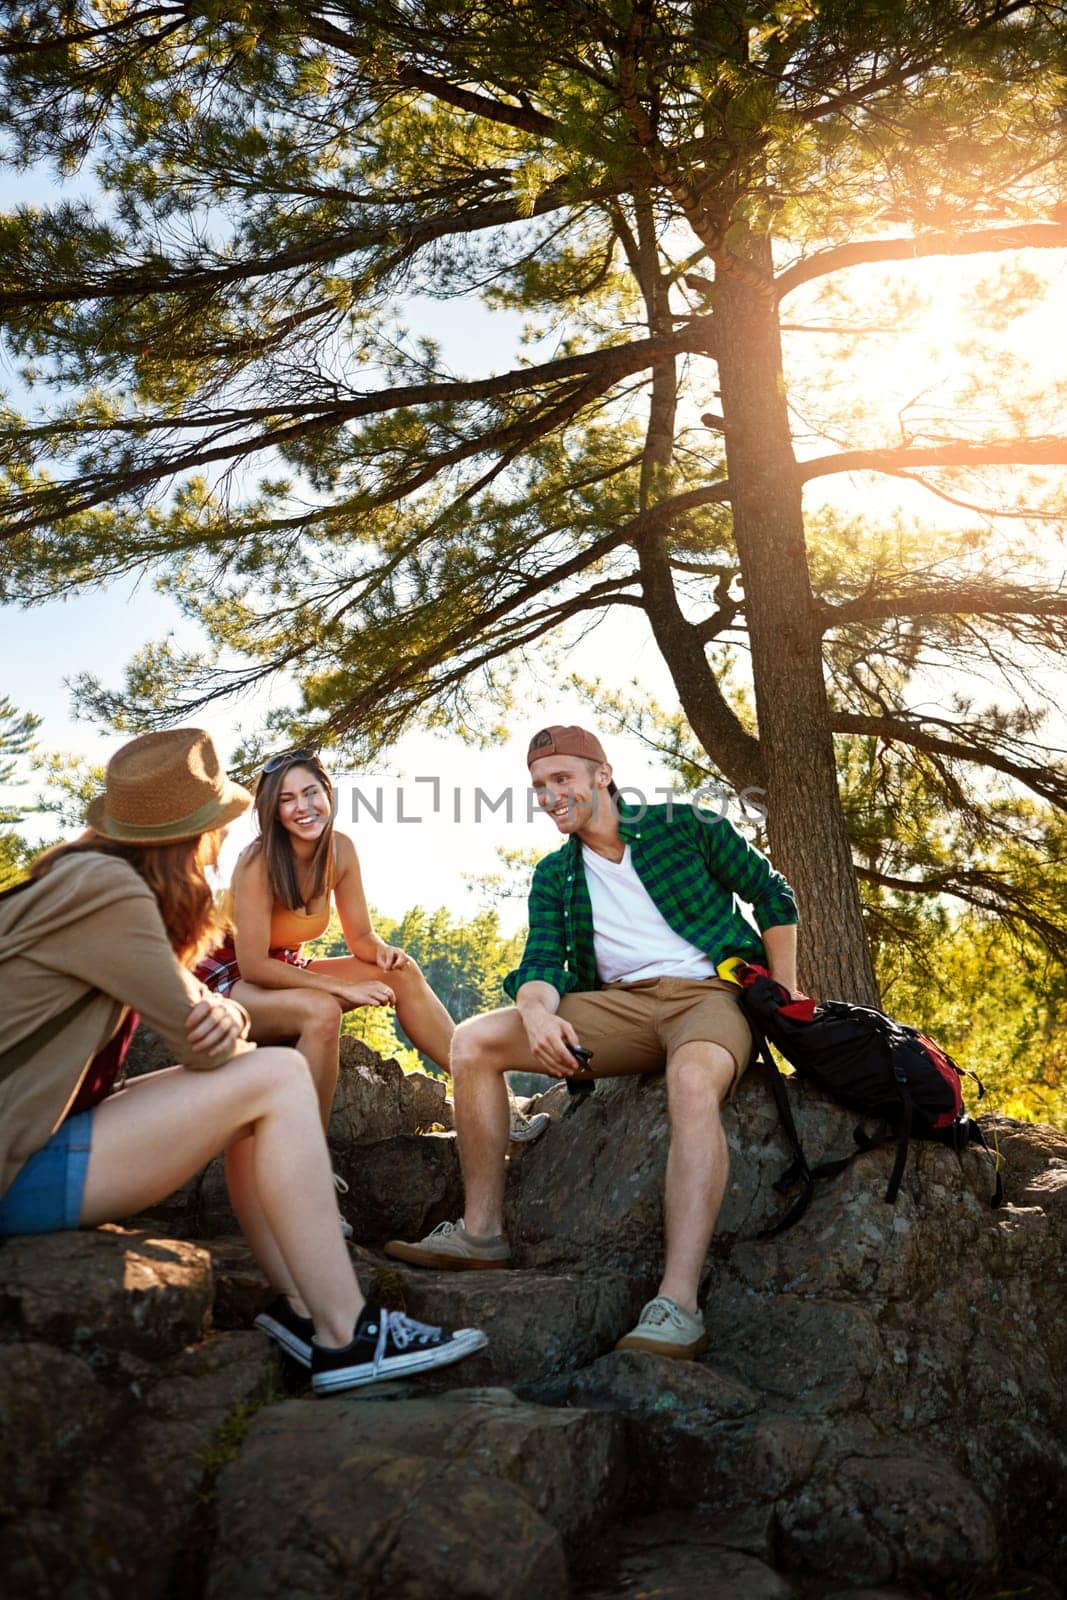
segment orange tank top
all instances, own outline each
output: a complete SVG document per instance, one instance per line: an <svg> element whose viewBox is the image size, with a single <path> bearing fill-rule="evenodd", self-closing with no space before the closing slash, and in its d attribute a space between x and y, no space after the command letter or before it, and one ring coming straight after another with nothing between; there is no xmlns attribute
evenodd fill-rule
<svg viewBox="0 0 1067 1600"><path fill-rule="evenodd" d="M321 910L310 913L300 909L289 909L275 901L272 912L270 927L270 949L295 949L303 943L320 937L326 930L330 921L335 873L334 855L332 850L327 867L324 904Z"/></svg>

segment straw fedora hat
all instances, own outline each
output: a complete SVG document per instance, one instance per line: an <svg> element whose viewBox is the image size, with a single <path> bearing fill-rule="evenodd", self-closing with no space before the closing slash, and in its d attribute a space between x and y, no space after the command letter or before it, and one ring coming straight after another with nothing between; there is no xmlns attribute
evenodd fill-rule
<svg viewBox="0 0 1067 1600"><path fill-rule="evenodd" d="M88 826L108 838L130 843L159 844L182 841L222 827L247 810L253 802L250 793L225 775L210 735L202 729L187 728L147 734L124 745L107 764L105 793L90 802L85 815Z"/></svg>

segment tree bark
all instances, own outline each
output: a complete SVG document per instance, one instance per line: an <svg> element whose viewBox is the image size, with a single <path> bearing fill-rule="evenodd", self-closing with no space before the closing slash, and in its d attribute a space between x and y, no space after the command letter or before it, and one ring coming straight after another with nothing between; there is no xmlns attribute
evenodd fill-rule
<svg viewBox="0 0 1067 1600"><path fill-rule="evenodd" d="M762 765L758 740L743 726L710 672L701 631L685 617L678 600L669 557L670 527L650 529L633 543L638 556L644 607L653 635L667 665L683 711L700 744L736 789L762 788ZM673 357L654 366L640 488L640 511L671 498L677 399L677 364ZM661 273L655 219L648 196L635 196L637 235L631 234L620 217L618 225L630 265L644 297L650 338L655 341L672 328L668 285Z"/></svg>
<svg viewBox="0 0 1067 1600"><path fill-rule="evenodd" d="M770 854L797 892L801 915L800 982L817 994L877 1005L878 991L862 919L857 883L838 785L823 667L820 624L807 565L800 480L788 425L770 242L756 239L742 272L719 269L715 298L720 383L736 545L742 573L767 800Z"/></svg>

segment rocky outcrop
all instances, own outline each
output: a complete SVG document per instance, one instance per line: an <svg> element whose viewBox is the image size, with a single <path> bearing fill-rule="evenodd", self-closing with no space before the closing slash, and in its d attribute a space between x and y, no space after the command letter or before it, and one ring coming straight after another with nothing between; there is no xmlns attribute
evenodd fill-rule
<svg viewBox="0 0 1067 1600"><path fill-rule="evenodd" d="M1051 1600L1067 1563L1064 1223L1067 1212L1067 1135L987 1118L1004 1156L1008 1204L992 1212L989 1160L917 1146L896 1207L883 1203L890 1154L866 1154L819 1194L801 1224L773 1240L760 1235L784 1204L772 1186L789 1159L764 1085L752 1074L727 1115L733 1170L706 1278L707 1355L687 1364L612 1349L657 1281L661 1252L661 1181L668 1137L662 1081L617 1080L578 1104L557 1088L542 1100L554 1123L540 1142L514 1150L509 1166L507 1211L521 1271L451 1275L398 1267L373 1248L390 1233L413 1235L459 1208L454 1144L438 1111L437 1085L425 1092L348 1050L330 1139L360 1238L356 1269L375 1294L425 1320L485 1327L489 1348L439 1375L317 1403L248 1326L268 1288L227 1220L217 1169L143 1228L0 1242L0 1589L21 1596L383 1597L584 1595L587 1600L715 1595L715 1600L892 1600L1010 1593ZM813 1159L850 1150L852 1118L793 1085L798 1123Z"/></svg>

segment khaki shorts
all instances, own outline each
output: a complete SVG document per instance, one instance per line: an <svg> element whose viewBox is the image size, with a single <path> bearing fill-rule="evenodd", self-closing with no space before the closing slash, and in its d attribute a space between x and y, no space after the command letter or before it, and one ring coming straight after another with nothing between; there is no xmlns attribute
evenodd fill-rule
<svg viewBox="0 0 1067 1600"><path fill-rule="evenodd" d="M730 1052L736 1066L730 1092L731 1096L749 1062L753 1038L738 1001L738 987L718 978L704 979L661 978L611 984L598 991L567 994L561 1001L557 1014L573 1026L582 1045L594 1053L585 1076L606 1077L662 1071L668 1058L684 1044L700 1041L718 1044Z"/></svg>

